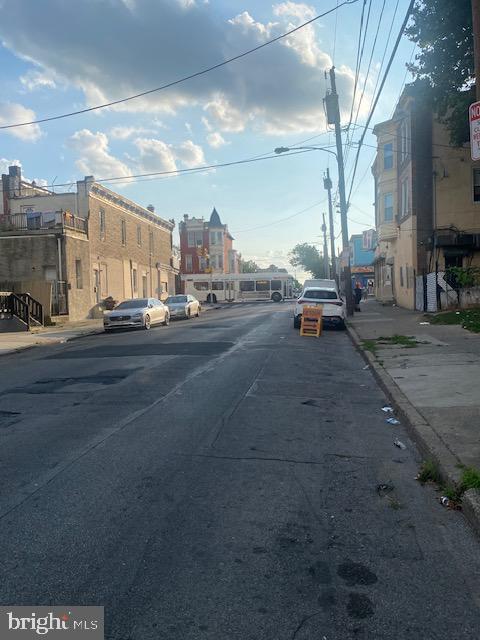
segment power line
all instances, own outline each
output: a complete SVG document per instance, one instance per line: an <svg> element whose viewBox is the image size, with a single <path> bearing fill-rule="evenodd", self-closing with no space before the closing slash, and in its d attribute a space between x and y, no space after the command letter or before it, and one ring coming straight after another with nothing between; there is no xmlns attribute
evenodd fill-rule
<svg viewBox="0 0 480 640"><path fill-rule="evenodd" d="M365 9L367 0L363 0L363 1L358 38L356 60L355 75L354 82L352 103L350 116L349 121L347 128L351 125L353 117L353 113L356 95L357 86L359 77L361 59L360 50L361 52L362 35L364 19Z"/></svg>
<svg viewBox="0 0 480 640"><path fill-rule="evenodd" d="M343 6L350 5L359 1L357 0L345 0L331 9L314 17L298 26L255 47L214 65L155 88L130 96L98 105L66 113L25 122L5 125L0 126L0 130L8 129L42 123L74 116L113 106L122 103L129 101L167 89L208 73L247 56L268 46L292 34L322 18L336 11Z"/></svg>
<svg viewBox="0 0 480 640"><path fill-rule="evenodd" d="M269 223L264 225L260 225L255 227L238 231L231 231L236 235L240 233L245 233L269 227L287 221L304 213L312 209L325 203L327 199L323 199L291 215L286 217Z"/></svg>
<svg viewBox="0 0 480 640"><path fill-rule="evenodd" d="M353 185L361 149L367 130L377 105L388 75L401 39L415 3L415 0L410 0L409 5L397 37L381 82L373 103L361 136L355 159L351 184L347 203L349 202L353 188Z"/></svg>

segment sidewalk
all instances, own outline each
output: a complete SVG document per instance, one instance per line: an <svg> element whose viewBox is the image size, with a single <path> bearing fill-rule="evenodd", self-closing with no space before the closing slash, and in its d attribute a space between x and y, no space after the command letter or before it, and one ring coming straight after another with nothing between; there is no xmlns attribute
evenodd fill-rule
<svg viewBox="0 0 480 640"><path fill-rule="evenodd" d="M62 326L42 327L34 328L31 332L23 331L0 333L0 355L12 353L35 346L52 344L66 342L73 339L103 331L103 323L102 319L96 319L77 322L70 322Z"/></svg>
<svg viewBox="0 0 480 640"><path fill-rule="evenodd" d="M349 323L350 334L359 347L363 348L374 371L387 392L409 423L424 456L437 461L446 481L459 482L461 465L480 469L480 334L471 333L459 326L420 324L429 320L425 314L394 307L383 306L373 299L361 303L361 309ZM384 342L378 338L388 338Z"/></svg>

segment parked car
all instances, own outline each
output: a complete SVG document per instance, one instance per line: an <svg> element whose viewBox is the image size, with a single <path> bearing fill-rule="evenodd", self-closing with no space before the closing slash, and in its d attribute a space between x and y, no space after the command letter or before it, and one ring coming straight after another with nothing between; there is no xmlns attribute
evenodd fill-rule
<svg viewBox="0 0 480 640"><path fill-rule="evenodd" d="M323 305L323 324L335 326L341 329L345 329L345 306L336 289L337 288L322 288L305 288L300 297L296 300L294 312L294 328L300 328L303 311L303 306L312 306Z"/></svg>
<svg viewBox="0 0 480 640"><path fill-rule="evenodd" d="M164 305L161 301L155 298L142 298L126 300L117 305L111 312L105 312L103 323L106 332L122 328L132 327L150 329L153 325L158 324L169 325L170 313L168 307Z"/></svg>
<svg viewBox="0 0 480 640"><path fill-rule="evenodd" d="M169 296L165 301L165 303L168 307L170 312L171 318L185 318L189 319L193 316L199 317L201 310L201 304L193 295L176 295L174 296Z"/></svg>
<svg viewBox="0 0 480 640"><path fill-rule="evenodd" d="M313 288L320 288L335 289L338 294L339 290L336 281L332 279L313 279L304 281L303 290Z"/></svg>

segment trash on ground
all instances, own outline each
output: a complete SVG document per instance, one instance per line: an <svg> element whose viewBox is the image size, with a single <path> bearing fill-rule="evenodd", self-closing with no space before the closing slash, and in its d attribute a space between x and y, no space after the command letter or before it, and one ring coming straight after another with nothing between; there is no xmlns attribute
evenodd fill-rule
<svg viewBox="0 0 480 640"><path fill-rule="evenodd" d="M457 314L455 315L460 315L460 312L458 311L454 312Z"/></svg>
<svg viewBox="0 0 480 640"><path fill-rule="evenodd" d="M430 325L430 322L421 322L418 324L423 325Z"/></svg>
<svg viewBox="0 0 480 640"><path fill-rule="evenodd" d="M392 492L394 489L393 485L382 483L377 486L377 492L379 496L383 496L387 494Z"/></svg>
<svg viewBox="0 0 480 640"><path fill-rule="evenodd" d="M448 498L447 496L441 496L440 501L441 505L445 507L452 510L461 510L461 505L457 502Z"/></svg>
<svg viewBox="0 0 480 640"><path fill-rule="evenodd" d="M400 423L401 422L397 419L393 417L391 417L386 419L386 422L393 425L399 425Z"/></svg>
<svg viewBox="0 0 480 640"><path fill-rule="evenodd" d="M399 440L397 438L394 442L394 445L402 450L404 450L407 448L405 444Z"/></svg>
<svg viewBox="0 0 480 640"><path fill-rule="evenodd" d="M370 365L367 365L362 368L364 370L368 369Z"/></svg>
<svg viewBox="0 0 480 640"><path fill-rule="evenodd" d="M389 406L383 406L381 410L386 413L393 413L393 408Z"/></svg>

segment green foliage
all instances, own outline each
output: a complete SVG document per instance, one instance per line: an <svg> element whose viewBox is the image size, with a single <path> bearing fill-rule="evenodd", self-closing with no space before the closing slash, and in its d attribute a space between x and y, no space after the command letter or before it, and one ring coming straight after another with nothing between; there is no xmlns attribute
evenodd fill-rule
<svg viewBox="0 0 480 640"><path fill-rule="evenodd" d="M422 463L419 473L417 477L418 481L422 483L431 482L440 483L441 479L438 469L435 463L430 460L428 460Z"/></svg>
<svg viewBox="0 0 480 640"><path fill-rule="evenodd" d="M470 489L475 489L480 490L480 473L477 469L470 467L463 469L462 477L460 483L460 487L461 493Z"/></svg>
<svg viewBox="0 0 480 640"><path fill-rule="evenodd" d="M469 140L468 121L468 105L475 100L473 85L474 78L473 38L471 0L418 0L414 7L412 19L406 31L408 37L419 46L414 62L408 66L413 73L417 84L426 86L433 101L434 108L442 122L449 128L452 145L460 146Z"/></svg>
<svg viewBox="0 0 480 640"><path fill-rule="evenodd" d="M459 289L471 287L480 284L480 267L469 267L465 268L459 267L450 267L446 272L447 282L455 289Z"/></svg>
<svg viewBox="0 0 480 640"><path fill-rule="evenodd" d="M465 310L448 312L436 314L432 316L427 316L429 323L434 324L453 325L460 324L463 328L476 333L480 333L480 309L467 309Z"/></svg>
<svg viewBox="0 0 480 640"><path fill-rule="evenodd" d="M329 278L325 273L323 260L317 248L313 245L306 243L295 245L290 254L290 264L295 267L301 267L315 278Z"/></svg>
<svg viewBox="0 0 480 640"><path fill-rule="evenodd" d="M260 267L252 260L241 260L240 263L240 269L241 273L253 273L259 270Z"/></svg>
<svg viewBox="0 0 480 640"><path fill-rule="evenodd" d="M395 334L395 335L387 337L378 337L377 342L385 344L396 345L403 346L407 348L413 348L417 347L418 342L413 337Z"/></svg>

